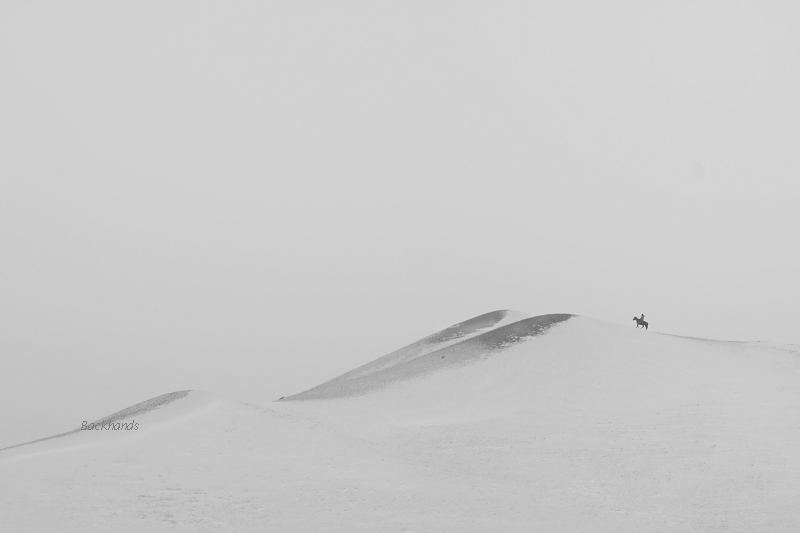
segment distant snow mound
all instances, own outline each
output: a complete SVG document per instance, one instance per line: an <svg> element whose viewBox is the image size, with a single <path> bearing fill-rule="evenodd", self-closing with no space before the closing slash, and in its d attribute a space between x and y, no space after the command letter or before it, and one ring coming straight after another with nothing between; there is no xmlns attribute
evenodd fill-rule
<svg viewBox="0 0 800 533"><path fill-rule="evenodd" d="M569 314L549 314L525 319L522 313L504 310L485 314L452 326L302 393L287 397L283 401L339 398L358 395L382 388L392 383L414 378L439 370L471 363L490 356L494 353L545 333L549 328L574 316Z"/></svg>
<svg viewBox="0 0 800 533"><path fill-rule="evenodd" d="M192 391L188 390L184 390L161 395L139 403L114 413L93 423L96 424L107 424L135 417L154 410L187 396Z"/></svg>
<svg viewBox="0 0 800 533"><path fill-rule="evenodd" d="M185 390L165 394L152 398L111 414L92 423L94 426L111 423L132 418L154 410L187 396L192 390ZM4 448L4 450L66 436L78 433L82 430L79 428L74 430L60 434Z"/></svg>

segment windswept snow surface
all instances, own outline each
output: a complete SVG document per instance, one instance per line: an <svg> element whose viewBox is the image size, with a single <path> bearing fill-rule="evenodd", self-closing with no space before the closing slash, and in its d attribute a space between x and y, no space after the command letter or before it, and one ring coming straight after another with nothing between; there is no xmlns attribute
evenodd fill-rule
<svg viewBox="0 0 800 533"><path fill-rule="evenodd" d="M286 400L328 399L361 394L438 370L471 362L477 359L488 357L495 352L546 332L550 327L571 317L566 314L545 315L531 318L523 318L522 314L509 311L496 311L450 327L402 349L385 356L305 392L286 398Z"/></svg>
<svg viewBox="0 0 800 533"><path fill-rule="evenodd" d="M499 310L484 314L451 326L346 373L310 390L294 396L298 399L308 396L312 393L316 396L319 391L324 390L335 384L363 377L403 364L430 353L464 341L486 332L491 331L505 325L519 321L529 317L525 313L509 310Z"/></svg>
<svg viewBox="0 0 800 533"><path fill-rule="evenodd" d="M568 317L510 343L504 341L462 360L337 397L255 406L195 391L157 409L135 415L139 431L90 431L0 451L0 531L104 532L109 531L439 532L532 531L555 532L800 532L800 347L763 343L734 343L669 336L581 317ZM373 378L395 366L396 372L437 349L374 370Z"/></svg>
<svg viewBox="0 0 800 533"><path fill-rule="evenodd" d="M190 391L179 391L165 394L139 403L107 416L101 419L87 424L93 427L134 419L135 416L143 414L159 408L172 402L187 396ZM3 449L9 449L36 443L48 440L75 434L80 432L83 428L78 428L71 431L45 438L5 448Z"/></svg>

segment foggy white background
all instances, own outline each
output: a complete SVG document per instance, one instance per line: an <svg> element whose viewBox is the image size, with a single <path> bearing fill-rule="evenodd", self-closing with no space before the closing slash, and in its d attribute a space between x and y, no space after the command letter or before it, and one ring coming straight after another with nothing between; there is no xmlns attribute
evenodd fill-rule
<svg viewBox="0 0 800 533"><path fill-rule="evenodd" d="M536 314L567 312L633 325L631 317L645 312L653 331L719 339L800 343L798 255L800 146L800 6L794 2L408 2L147 2L116 6L105 2L5 2L0 11L0 447L52 435L156 395L183 389L203 389L258 403L297 393L455 322L504 307Z"/></svg>

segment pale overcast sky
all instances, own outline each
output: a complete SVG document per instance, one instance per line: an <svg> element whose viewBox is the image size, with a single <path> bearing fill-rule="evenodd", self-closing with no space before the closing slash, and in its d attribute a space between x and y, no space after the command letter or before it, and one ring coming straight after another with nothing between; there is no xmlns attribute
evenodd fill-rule
<svg viewBox="0 0 800 533"><path fill-rule="evenodd" d="M0 447L64 431L150 397L180 389L204 389L259 403L302 391L452 323L508 307L536 314L570 312L634 326L631 318L644 312L653 332L721 339L800 343L798 228L800 224L800 4L791 2L289 2L2 2L0 13Z"/></svg>

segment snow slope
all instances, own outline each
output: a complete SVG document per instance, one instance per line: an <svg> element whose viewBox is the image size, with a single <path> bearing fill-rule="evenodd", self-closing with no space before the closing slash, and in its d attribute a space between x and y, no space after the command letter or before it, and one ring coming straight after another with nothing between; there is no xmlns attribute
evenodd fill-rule
<svg viewBox="0 0 800 533"><path fill-rule="evenodd" d="M0 531L366 531L731 532L800 532L800 347L763 343L735 343L669 336L581 317L518 319L516 328L484 327L469 339L404 353L315 389L320 396L256 406L196 391L132 416L140 425L137 431L85 431L0 451ZM471 342L495 330L495 336Z"/></svg>
<svg viewBox="0 0 800 533"><path fill-rule="evenodd" d="M551 326L572 316L564 314L525 318L522 313L510 311L495 311L448 328L302 393L285 398L287 400L327 399L363 394L384 387L388 384L410 379L432 372L471 362L545 332Z"/></svg>
<svg viewBox="0 0 800 533"><path fill-rule="evenodd" d="M312 389L314 391L328 387L329 385L358 378L408 362L414 359L444 348L464 341L507 324L513 323L528 317L524 312L506 310L499 310L484 314L451 326L346 373Z"/></svg>

